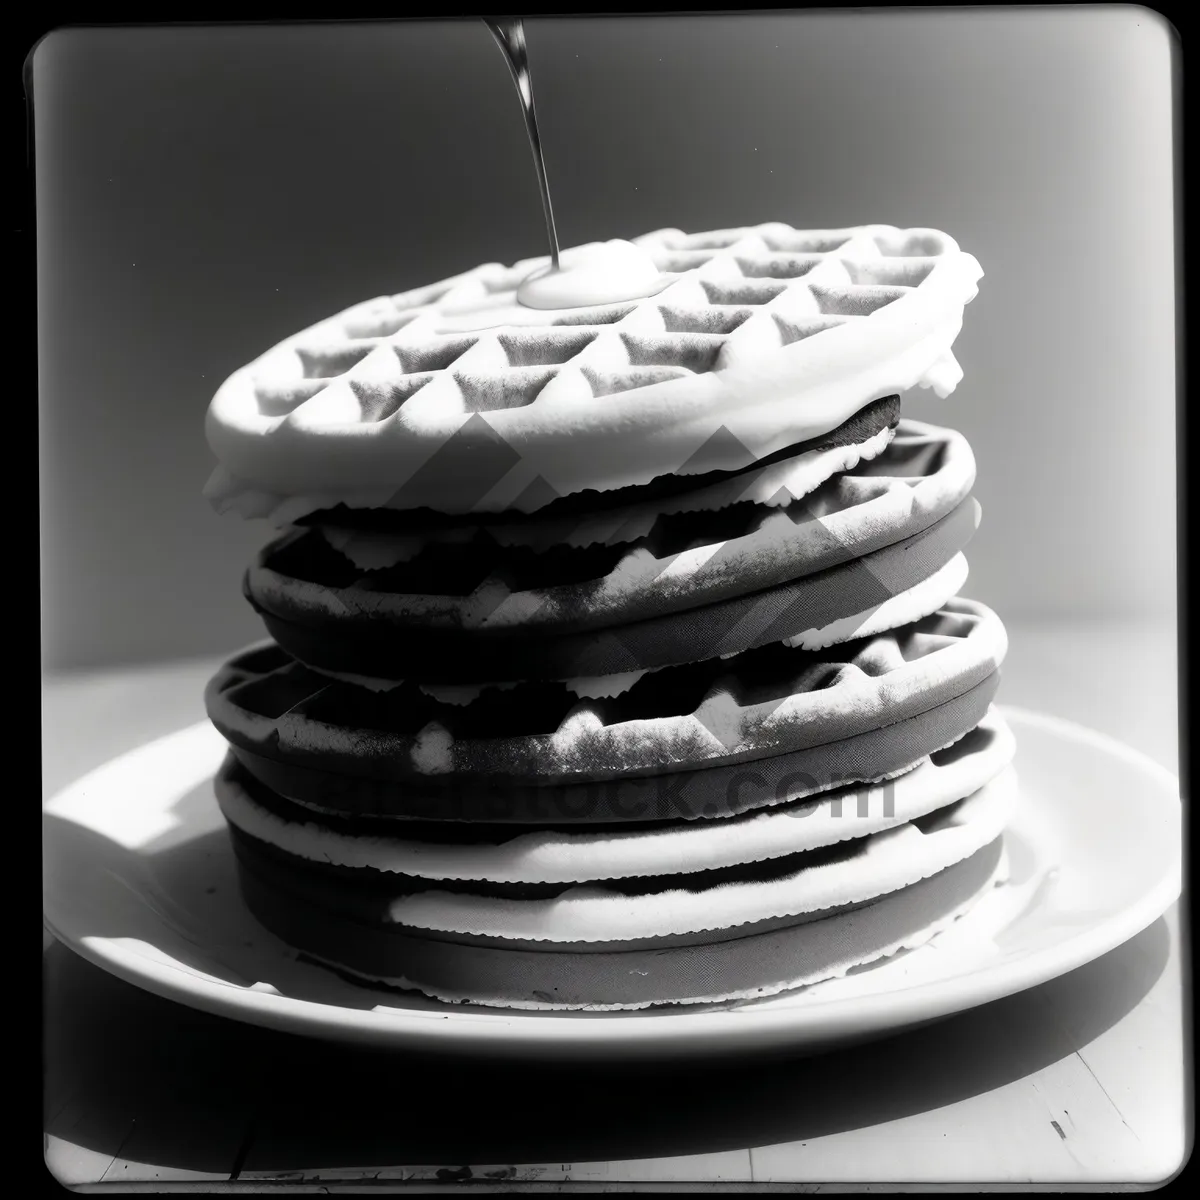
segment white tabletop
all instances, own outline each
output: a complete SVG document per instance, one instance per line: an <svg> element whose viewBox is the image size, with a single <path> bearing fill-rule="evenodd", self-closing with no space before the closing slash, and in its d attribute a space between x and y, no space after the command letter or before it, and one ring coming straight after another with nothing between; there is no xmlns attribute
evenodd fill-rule
<svg viewBox="0 0 1200 1200"><path fill-rule="evenodd" d="M258 1190L269 1181L312 1192L371 1186L460 1192L485 1182L499 1190L719 1188L822 1183L842 1191L854 1184L982 1183L1138 1186L1167 1178L1181 1165L1185 1149L1185 1048L1178 922L1175 910L1099 961L1039 987L889 1040L808 1059L750 1063L713 1070L527 1070L435 1062L314 1042L194 1012L111 978L55 943L46 950L47 1163L59 1181L81 1187L212 1188ZM1117 737L1177 772L1176 648L1173 623L1012 621L1000 700L1066 717ZM43 771L46 796L113 755L202 718L201 690L217 662L207 659L48 677L43 690Z"/></svg>

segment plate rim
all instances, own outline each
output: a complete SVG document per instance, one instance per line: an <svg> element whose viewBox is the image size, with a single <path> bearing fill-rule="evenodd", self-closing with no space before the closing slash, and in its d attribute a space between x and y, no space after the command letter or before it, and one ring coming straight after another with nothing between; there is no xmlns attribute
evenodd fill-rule
<svg viewBox="0 0 1200 1200"><path fill-rule="evenodd" d="M1038 950L961 975L856 997L819 1000L806 1007L733 1007L663 1014L620 1013L617 1019L564 1020L561 1014L482 1012L478 1009L352 1008L240 987L160 960L113 939L93 935L73 936L54 921L43 893L43 925L60 942L99 968L151 993L201 1011L268 1028L334 1040L456 1052L518 1053L533 1048L583 1054L654 1051L666 1054L700 1046L706 1054L764 1046L802 1045L901 1029L954 1014L1049 981L1111 951L1152 924L1180 896L1181 850L1170 870L1128 907ZM1146 776L1182 810L1179 777L1146 754L1109 735L1062 717L1018 706L1000 704L995 707L1010 724L1038 729L1060 740L1088 746L1119 759ZM46 804L85 786L101 773L118 772L129 760L164 741L198 735L210 722L205 719L117 755L59 790Z"/></svg>

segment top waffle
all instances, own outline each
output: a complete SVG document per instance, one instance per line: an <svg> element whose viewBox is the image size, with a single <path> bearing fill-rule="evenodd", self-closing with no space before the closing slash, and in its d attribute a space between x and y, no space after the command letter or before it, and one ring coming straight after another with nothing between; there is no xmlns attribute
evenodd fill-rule
<svg viewBox="0 0 1200 1200"><path fill-rule="evenodd" d="M982 272L976 260L941 231L875 225L832 231L803 231L775 223L692 235L669 229L636 239L662 273L662 289L648 298L584 309L538 310L516 304L516 286L546 259L487 265L425 288L360 304L293 336L227 379L210 405L206 435L220 463L206 491L221 509L286 521L332 506L468 512L535 511L562 495L640 485L667 474L733 470L835 428L871 400L921 384L948 395L962 375L949 350ZM564 252L564 264L587 248Z"/></svg>

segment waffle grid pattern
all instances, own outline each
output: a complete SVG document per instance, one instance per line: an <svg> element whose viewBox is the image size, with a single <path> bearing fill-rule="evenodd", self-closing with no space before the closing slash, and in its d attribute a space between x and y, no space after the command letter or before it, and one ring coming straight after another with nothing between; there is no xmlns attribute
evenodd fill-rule
<svg viewBox="0 0 1200 1200"><path fill-rule="evenodd" d="M688 511L656 517L640 538L614 547L597 544L522 550L502 545L484 526L464 525L453 550L443 541L344 530L322 524L289 533L267 547L251 571L251 586L303 604L305 588L320 588L346 614L363 607L433 622L449 613L465 625L521 625L588 616L587 625L607 624L769 587L861 555L923 529L948 513L968 494L975 475L974 457L962 435L914 423L902 423L898 435L881 455L838 474L801 499L775 506L743 502L717 514Z"/></svg>
<svg viewBox="0 0 1200 1200"><path fill-rule="evenodd" d="M363 869L408 878L549 886L624 878L640 879L733 868L824 848L920 818L973 794L1008 766L1015 748L1011 733L999 713L991 711L973 730L891 779L867 785L848 784L811 796L708 821L667 820L655 828L574 831L543 827L483 826L478 838L463 842L454 822L427 825L410 834L396 818L320 814L269 791L230 755L219 773L218 795L227 817L249 835L305 859L346 869Z"/></svg>
<svg viewBox="0 0 1200 1200"><path fill-rule="evenodd" d="M543 259L526 260L508 268L493 263L443 282L358 305L265 356L258 364L254 392L261 417L284 417L308 426L382 422L401 413L485 412L523 407L547 397L584 401L755 361L765 353L869 316L923 285L942 256L957 249L951 239L934 230L901 230L880 226L834 231L801 231L774 224L694 235L668 229L636 239L670 280L661 292L643 300L544 316L531 309L521 325L454 333L457 322L477 323L488 301L507 297Z"/></svg>
<svg viewBox="0 0 1200 1200"><path fill-rule="evenodd" d="M707 766L816 745L913 716L966 691L992 674L1005 656L1006 640L1002 623L984 606L955 598L936 614L899 629L816 651L769 646L733 657L650 672L618 696L579 698L562 684L518 684L510 688L488 688L466 705L446 704L408 683L382 694L319 677L272 645L245 652L230 661L209 686L208 713L226 737L249 750L281 754L310 749L332 762L387 763L389 771L453 783L457 776L504 777L551 782Z"/></svg>

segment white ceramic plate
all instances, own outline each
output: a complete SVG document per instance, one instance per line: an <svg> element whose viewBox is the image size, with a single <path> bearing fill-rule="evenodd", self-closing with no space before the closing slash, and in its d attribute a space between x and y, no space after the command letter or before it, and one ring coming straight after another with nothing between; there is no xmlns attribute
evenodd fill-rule
<svg viewBox="0 0 1200 1200"><path fill-rule="evenodd" d="M233 857L209 784L225 745L206 722L120 756L64 790L46 806L44 892L45 923L58 938L90 961L137 986L196 1008L277 1029L323 1037L439 1051L550 1057L628 1057L783 1049L806 1052L876 1036L945 1016L1044 982L1098 957L1139 932L1164 912L1181 889L1181 811L1177 778L1146 757L1101 734L1034 712L1003 708L1016 736L1022 802L1005 837L1012 878L931 944L852 974L779 997L731 1006L622 1014L540 1014L458 1006L361 988L303 962L253 920L238 897Z"/></svg>

